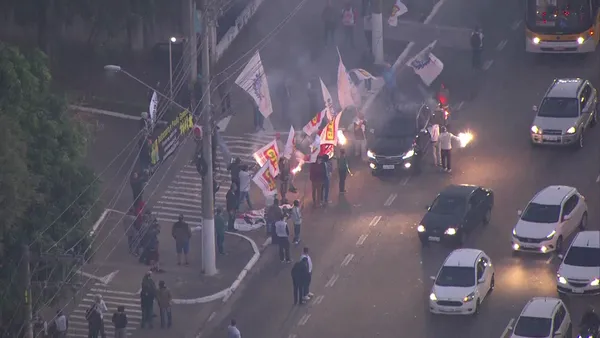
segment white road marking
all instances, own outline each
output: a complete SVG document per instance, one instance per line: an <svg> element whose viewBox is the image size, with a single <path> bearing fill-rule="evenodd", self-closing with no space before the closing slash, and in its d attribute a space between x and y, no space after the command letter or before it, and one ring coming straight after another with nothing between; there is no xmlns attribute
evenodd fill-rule
<svg viewBox="0 0 600 338"><path fill-rule="evenodd" d="M360 246L363 245L368 236L368 234L365 234L361 235L356 243L356 246Z"/></svg>
<svg viewBox="0 0 600 338"><path fill-rule="evenodd" d="M410 176L407 176L401 183L401 185L406 186L408 183L410 179Z"/></svg>
<svg viewBox="0 0 600 338"><path fill-rule="evenodd" d="M510 331L513 329L512 327L514 320L514 318L511 318L503 332L500 338L504 338L508 333Z"/></svg>
<svg viewBox="0 0 600 338"><path fill-rule="evenodd" d="M288 338L297 338L297 335L295 334L289 334Z"/></svg>
<svg viewBox="0 0 600 338"><path fill-rule="evenodd" d="M198 181L202 181L202 179L203 178L194 176L180 175L176 175L176 178L179 179L189 180Z"/></svg>
<svg viewBox="0 0 600 338"><path fill-rule="evenodd" d="M459 112L462 108L465 102L463 101L461 101L458 105L456 109L457 110L459 110Z"/></svg>
<svg viewBox="0 0 600 338"><path fill-rule="evenodd" d="M354 257L354 254L347 254L343 261L342 260L341 266L346 266L351 262Z"/></svg>
<svg viewBox="0 0 600 338"><path fill-rule="evenodd" d="M555 255L552 253L551 253L549 258L546 260L546 264L548 264L552 263L553 259L554 261Z"/></svg>
<svg viewBox="0 0 600 338"><path fill-rule="evenodd" d="M523 20L517 20L519 21L515 21L511 26L511 29L514 30L515 30L521 25L522 21Z"/></svg>
<svg viewBox="0 0 600 338"><path fill-rule="evenodd" d="M484 69L482 70L488 70L492 65L494 61L493 60L489 60L485 62L482 68Z"/></svg>
<svg viewBox="0 0 600 338"><path fill-rule="evenodd" d="M324 297L324 295L320 295L316 297L313 302L313 305L317 305L321 303L323 301Z"/></svg>
<svg viewBox="0 0 600 338"><path fill-rule="evenodd" d="M305 325L311 316L311 314L306 314L302 316L298 323L299 326Z"/></svg>
<svg viewBox="0 0 600 338"><path fill-rule="evenodd" d="M382 216L374 216L374 217L371 222L370 221L369 227L372 227L376 226L381 219Z"/></svg>
<svg viewBox="0 0 600 338"><path fill-rule="evenodd" d="M334 274L330 279L325 285L325 287L333 287L337 280L338 280L339 276L340 275Z"/></svg>
<svg viewBox="0 0 600 338"><path fill-rule="evenodd" d="M216 312L213 311L209 317L207 321L209 322L216 316Z"/></svg>
<svg viewBox="0 0 600 338"><path fill-rule="evenodd" d="M500 42L496 48L497 51L499 51L503 50L506 45L508 41L506 40L504 40Z"/></svg>
<svg viewBox="0 0 600 338"><path fill-rule="evenodd" d="M384 206L391 206L391 205L395 199L396 199L398 195L395 193L394 193L390 195L384 204Z"/></svg>

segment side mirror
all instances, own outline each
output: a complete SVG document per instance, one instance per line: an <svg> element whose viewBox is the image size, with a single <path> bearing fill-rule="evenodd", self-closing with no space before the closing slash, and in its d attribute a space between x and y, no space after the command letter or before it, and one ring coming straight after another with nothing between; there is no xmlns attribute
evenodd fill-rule
<svg viewBox="0 0 600 338"><path fill-rule="evenodd" d="M430 276L430 279L434 281L435 281L436 277L434 276Z"/></svg>
<svg viewBox="0 0 600 338"><path fill-rule="evenodd" d="M521 216L523 212L522 210L518 210L517 213L518 216Z"/></svg>
<svg viewBox="0 0 600 338"><path fill-rule="evenodd" d="M485 283L486 279L485 281L485 277L484 279L483 277L478 280L478 284L482 284Z"/></svg>
<svg viewBox="0 0 600 338"><path fill-rule="evenodd" d="M564 214L563 219L566 221L571 219L571 215L569 214L565 215Z"/></svg>
<svg viewBox="0 0 600 338"><path fill-rule="evenodd" d="M534 105L532 108L533 111L536 112L538 111L538 106Z"/></svg>
<svg viewBox="0 0 600 338"><path fill-rule="evenodd" d="M559 330L555 332L554 333L554 337L560 337L562 336L562 332Z"/></svg>
<svg viewBox="0 0 600 338"><path fill-rule="evenodd" d="M425 207L425 210L429 210L430 208L429 204L428 206L427 204Z"/></svg>
<svg viewBox="0 0 600 338"><path fill-rule="evenodd" d="M558 254L557 257L562 260L564 257L564 255L562 254Z"/></svg>

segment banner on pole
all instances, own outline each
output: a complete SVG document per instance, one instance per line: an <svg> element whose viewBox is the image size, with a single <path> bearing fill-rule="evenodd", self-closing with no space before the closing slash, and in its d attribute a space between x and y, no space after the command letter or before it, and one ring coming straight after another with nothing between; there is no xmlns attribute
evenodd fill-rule
<svg viewBox="0 0 600 338"><path fill-rule="evenodd" d="M156 123L157 119L158 101L158 96L156 91L154 91L149 105L149 115L151 122L152 127L154 127Z"/></svg>
<svg viewBox="0 0 600 338"><path fill-rule="evenodd" d="M334 111L333 102L331 95L329 91L323 82L321 78L319 78L321 86L322 91L322 95L324 100L326 115L329 121L333 120L334 115L335 115Z"/></svg>
<svg viewBox="0 0 600 338"><path fill-rule="evenodd" d="M151 152L151 164L156 165L163 161L173 154L177 148L182 142L184 140L184 136L194 128L193 115L186 109L171 121L152 143Z"/></svg>
<svg viewBox="0 0 600 338"><path fill-rule="evenodd" d="M321 111L303 127L303 132L309 136L313 134L318 131L322 123L323 119L326 114L326 109L324 109Z"/></svg>
<svg viewBox="0 0 600 338"><path fill-rule="evenodd" d="M439 76L443 69L443 63L436 57L431 53L437 42L436 40L420 52L408 62L408 64L422 80L426 84L424 85L430 86L433 81Z"/></svg>
<svg viewBox="0 0 600 338"><path fill-rule="evenodd" d="M272 114L273 110L272 105L268 83L265 71L258 51L257 51L248 63L235 81L235 83L250 95L254 100L263 116L268 117Z"/></svg>
<svg viewBox="0 0 600 338"><path fill-rule="evenodd" d="M396 1L392 8L392 12L390 17L388 20L388 24L391 26L396 27L398 24L398 18L402 15L408 12L408 9L405 4L403 4L400 0L396 0Z"/></svg>
<svg viewBox="0 0 600 338"><path fill-rule="evenodd" d="M357 104L353 98L356 91L355 85L351 82L349 74L344 64L340 53L338 48L338 53L339 59L337 79L338 93L338 98L342 111L348 107L357 106Z"/></svg>
<svg viewBox="0 0 600 338"><path fill-rule="evenodd" d="M343 111L342 111L331 121L329 122L321 132L320 137L320 146L328 144L336 146L337 142L337 133L341 116Z"/></svg>
<svg viewBox="0 0 600 338"><path fill-rule="evenodd" d="M270 163L266 163L266 164L262 166L260 170L257 172L253 178L254 183L258 186L266 197L275 195L277 192L277 186L274 176L271 172Z"/></svg>
<svg viewBox="0 0 600 338"><path fill-rule="evenodd" d="M296 148L295 137L295 131L293 127L291 125L290 129L285 147L283 156L288 159L290 159Z"/></svg>
<svg viewBox="0 0 600 338"><path fill-rule="evenodd" d="M253 154L253 156L257 163L262 167L266 164L269 164L269 169L272 175L275 176L279 175L279 151L276 138L261 148Z"/></svg>

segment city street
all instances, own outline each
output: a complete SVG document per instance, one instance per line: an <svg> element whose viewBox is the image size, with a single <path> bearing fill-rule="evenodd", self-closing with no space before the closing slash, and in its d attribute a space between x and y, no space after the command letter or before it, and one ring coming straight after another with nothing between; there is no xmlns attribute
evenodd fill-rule
<svg viewBox="0 0 600 338"><path fill-rule="evenodd" d="M245 294L236 299L231 316L237 319L242 334L254 337L419 337L505 337L527 301L536 296L556 297L556 270L560 261L554 255L538 256L523 255L513 256L510 245L511 233L517 219L517 210L522 209L535 193L548 185L561 184L574 186L586 197L589 208L589 228L596 230L600 215L596 207L600 202L595 179L598 173L597 145L600 140L599 130L591 130L586 136L586 147L580 150L531 147L528 137L533 114L531 107L537 104L553 79L559 77L584 77L599 85L597 56L531 56L524 53L523 11L516 1L487 3L481 11L473 2L461 0L444 2L433 24L470 28L481 22L485 36L484 69L474 74L470 69L470 53L446 48L433 51L445 63L444 78L454 102L474 98L465 102L452 128L457 132L468 129L475 134L475 140L467 149L455 151L454 172L450 175L436 172L432 167L416 177L382 180L371 177L365 167L354 167L355 176L350 179L349 193L340 201L336 199L328 212L319 210L306 216L303 243L311 248L314 267L312 290L315 294L313 302L305 307L293 307L289 266L281 266L274 257L248 285ZM415 230L428 205L443 187L452 184L476 184L492 189L495 194L495 204L491 223L470 236L465 246L484 250L492 259L496 270L496 288L477 317L448 317L430 315L427 304L433 277L451 249L442 245L422 249ZM596 297L565 298L574 323L580 320L585 304L600 305Z"/></svg>

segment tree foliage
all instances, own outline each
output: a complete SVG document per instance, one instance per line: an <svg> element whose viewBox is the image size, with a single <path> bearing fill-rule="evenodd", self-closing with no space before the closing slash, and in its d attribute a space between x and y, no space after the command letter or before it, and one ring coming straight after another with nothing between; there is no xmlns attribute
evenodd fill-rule
<svg viewBox="0 0 600 338"><path fill-rule="evenodd" d="M51 78L45 55L38 51L25 54L13 47L0 43L0 295L1 324L5 330L12 315L22 305L20 279L13 276L18 273L17 267L22 263L22 245L30 243L33 257L46 252L57 254L68 252L80 253L89 245L88 234L96 209L92 208L98 197L98 189L93 172L83 164L86 146L86 136L82 127L67 114L64 98L51 93ZM68 263L42 260L33 270L35 276L40 271L45 271L44 277L51 284L62 281L61 273L48 274L47 271L60 271ZM19 327L23 321L16 321Z"/></svg>

